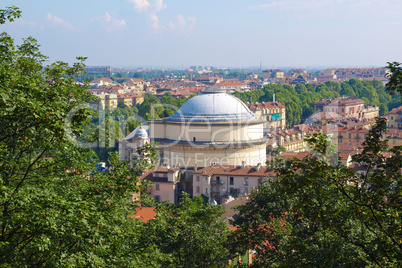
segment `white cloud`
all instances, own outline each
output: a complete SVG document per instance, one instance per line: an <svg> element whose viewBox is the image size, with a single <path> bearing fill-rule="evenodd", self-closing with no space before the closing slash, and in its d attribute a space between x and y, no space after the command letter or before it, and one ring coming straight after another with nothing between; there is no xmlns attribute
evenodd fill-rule
<svg viewBox="0 0 402 268"><path fill-rule="evenodd" d="M185 18L184 16L180 14L181 15L177 15L175 22L169 22L170 29L171 28L175 30L189 33L193 32L195 26L196 18L192 17Z"/></svg>
<svg viewBox="0 0 402 268"><path fill-rule="evenodd" d="M113 13L105 12L105 14L106 15L95 18L91 18L90 20L91 24L93 22L97 22L104 27L107 32L123 31L127 31L128 29L126 22L123 20L118 19L114 17L116 15Z"/></svg>
<svg viewBox="0 0 402 268"><path fill-rule="evenodd" d="M168 7L167 6L167 5L163 3L163 0L156 0L154 4L155 10L157 12L158 12Z"/></svg>
<svg viewBox="0 0 402 268"><path fill-rule="evenodd" d="M74 28L72 24L55 16L54 16L49 13L47 15L47 21L51 23L54 26L59 26L66 29L71 31L75 29Z"/></svg>
<svg viewBox="0 0 402 268"><path fill-rule="evenodd" d="M140 13L141 12L146 11L150 5L150 3L146 0L129 0L129 2L133 4L135 9L136 9L136 11Z"/></svg>
<svg viewBox="0 0 402 268"><path fill-rule="evenodd" d="M153 28L157 30L161 28L161 26L159 24L159 20L158 16L154 13L151 13L150 16L152 29Z"/></svg>
<svg viewBox="0 0 402 268"><path fill-rule="evenodd" d="M168 23L161 23L159 17L159 12L160 12L168 7L164 2L164 0L126 0L130 3L134 5L135 10L139 13L144 12L149 19L150 25L153 29L159 32L167 30L172 30L176 32L192 32L194 28L196 19L194 17L190 17L186 18L182 15L177 15L175 20Z"/></svg>

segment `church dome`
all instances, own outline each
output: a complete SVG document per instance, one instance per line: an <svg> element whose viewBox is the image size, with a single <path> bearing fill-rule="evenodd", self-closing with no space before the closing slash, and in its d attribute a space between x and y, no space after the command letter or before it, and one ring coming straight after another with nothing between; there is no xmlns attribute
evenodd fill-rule
<svg viewBox="0 0 402 268"><path fill-rule="evenodd" d="M202 93L192 98L182 105L182 107L171 116L169 117L168 121L183 122L240 122L258 120L257 116L252 112L249 109L241 100L229 94L227 94L225 90L215 87L211 87L201 92Z"/></svg>
<svg viewBox="0 0 402 268"><path fill-rule="evenodd" d="M149 129L148 126L139 125L136 129L135 129L128 135L126 136L125 140L129 141L133 141L135 139L133 138L139 137L143 139L149 138L148 137L148 133Z"/></svg>
<svg viewBox="0 0 402 268"><path fill-rule="evenodd" d="M142 125L141 125L136 132L134 136L134 137L147 138L148 136L148 134L146 130L142 128Z"/></svg>

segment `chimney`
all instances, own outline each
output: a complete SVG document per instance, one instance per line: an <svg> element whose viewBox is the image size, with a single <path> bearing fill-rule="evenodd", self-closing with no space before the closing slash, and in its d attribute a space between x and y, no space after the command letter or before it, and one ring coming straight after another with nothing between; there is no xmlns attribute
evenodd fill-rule
<svg viewBox="0 0 402 268"><path fill-rule="evenodd" d="M261 163L258 163L256 167L255 166L255 171L259 171L260 167L261 167Z"/></svg>
<svg viewBox="0 0 402 268"><path fill-rule="evenodd" d="M273 94L273 102L275 102L275 94Z"/></svg>

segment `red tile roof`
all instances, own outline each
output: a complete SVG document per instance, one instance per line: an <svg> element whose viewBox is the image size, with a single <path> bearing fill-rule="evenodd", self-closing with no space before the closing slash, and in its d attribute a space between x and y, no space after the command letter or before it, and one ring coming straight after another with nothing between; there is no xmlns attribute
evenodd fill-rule
<svg viewBox="0 0 402 268"><path fill-rule="evenodd" d="M258 102L256 103L248 103L247 105L251 110L255 110L257 107L261 109L272 108L285 108L285 106L279 102L264 102L258 103Z"/></svg>
<svg viewBox="0 0 402 268"><path fill-rule="evenodd" d="M396 114L400 111L402 111L402 106L395 108L390 111L389 114Z"/></svg>
<svg viewBox="0 0 402 268"><path fill-rule="evenodd" d="M142 220L145 223L152 219L155 219L156 214L157 214L154 208L155 207L138 207L134 215L130 215L129 217L130 217Z"/></svg>
<svg viewBox="0 0 402 268"><path fill-rule="evenodd" d="M364 101L354 96L347 96L349 97L344 97L330 98L324 99L317 101L314 103L315 105L319 104L328 105L343 105L360 104L364 104Z"/></svg>

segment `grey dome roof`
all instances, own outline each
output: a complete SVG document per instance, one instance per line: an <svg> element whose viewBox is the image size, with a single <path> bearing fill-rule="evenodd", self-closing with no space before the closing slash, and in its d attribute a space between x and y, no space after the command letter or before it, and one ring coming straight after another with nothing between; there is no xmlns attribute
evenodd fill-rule
<svg viewBox="0 0 402 268"><path fill-rule="evenodd" d="M148 134L146 130L142 128L142 125L140 125L140 129L139 127L134 136L136 137L138 136L142 138L147 138L148 136Z"/></svg>
<svg viewBox="0 0 402 268"><path fill-rule="evenodd" d="M134 139L136 137L145 138L149 137L148 136L149 127L145 125L146 126L140 125L135 129L128 135L125 138L125 140L130 141Z"/></svg>
<svg viewBox="0 0 402 268"><path fill-rule="evenodd" d="M192 98L182 105L182 107L166 120L168 121L185 122L237 122L257 120L257 116L252 112L249 109L241 100L231 95L226 93L226 91L215 87L211 87L201 92L202 93Z"/></svg>

